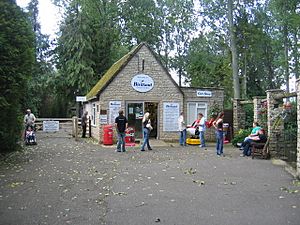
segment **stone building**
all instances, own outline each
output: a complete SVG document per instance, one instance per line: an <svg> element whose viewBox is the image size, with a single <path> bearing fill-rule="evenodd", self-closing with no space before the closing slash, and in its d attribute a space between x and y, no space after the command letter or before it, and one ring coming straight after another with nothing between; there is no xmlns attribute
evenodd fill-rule
<svg viewBox="0 0 300 225"><path fill-rule="evenodd" d="M185 111L186 120L189 125L196 119L198 113L202 112L206 118L208 117L209 109L212 104L219 104L223 109L224 91L220 88L197 88L179 87L154 53L145 43L141 43L115 63L112 66L86 96L87 101L84 104L84 110L88 111L92 121L92 136L101 142L103 137L103 126L109 124L114 124L114 120L118 113L119 109L123 109L128 120L129 126L135 128L135 138L142 138L142 117L145 112L150 112L153 129L150 134L150 137L165 140L173 140L178 139L178 127L177 120L181 111Z"/></svg>

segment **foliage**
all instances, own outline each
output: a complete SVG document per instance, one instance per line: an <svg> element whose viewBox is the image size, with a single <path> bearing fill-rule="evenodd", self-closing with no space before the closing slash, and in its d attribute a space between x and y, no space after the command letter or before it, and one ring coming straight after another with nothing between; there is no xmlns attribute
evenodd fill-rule
<svg viewBox="0 0 300 225"><path fill-rule="evenodd" d="M187 82L191 82L191 86L210 87L219 87L224 88L224 92L225 105L231 105L231 98L233 97L232 80L230 64L230 56L229 49L222 37L218 37L214 32L212 32L205 35L201 35L197 38L192 41L188 51L188 54L186 59L187 63L186 72L187 70Z"/></svg>
<svg viewBox="0 0 300 225"><path fill-rule="evenodd" d="M254 110L253 104L247 104L243 106L243 109L245 113L245 126L246 130L248 128L252 128L253 121L254 119L253 120L254 112L253 114Z"/></svg>
<svg viewBox="0 0 300 225"><path fill-rule="evenodd" d="M22 116L21 112L24 92L26 94L27 82L30 78L34 61L34 36L26 16L16 4L14 1L3 0L5 1L0 1L0 77L0 104L1 108L0 119L3 123L0 132L0 141L1 151L9 151L17 149L17 143L20 138L22 127Z"/></svg>
<svg viewBox="0 0 300 225"><path fill-rule="evenodd" d="M222 107L215 102L213 102L213 103L209 108L209 112L208 114L210 118L217 118L218 115L221 111L222 113Z"/></svg>
<svg viewBox="0 0 300 225"><path fill-rule="evenodd" d="M251 133L251 129L250 128L248 129L243 129L239 130L239 131L234 137L232 140L232 144L235 146L237 146L237 143L242 143L247 136Z"/></svg>

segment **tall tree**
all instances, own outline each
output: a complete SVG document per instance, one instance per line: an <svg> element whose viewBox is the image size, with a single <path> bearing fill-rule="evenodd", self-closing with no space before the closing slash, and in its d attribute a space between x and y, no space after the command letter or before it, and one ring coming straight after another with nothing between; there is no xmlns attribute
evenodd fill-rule
<svg viewBox="0 0 300 225"><path fill-rule="evenodd" d="M231 56L230 55L230 50L226 43L224 39L213 32L209 32L211 33L201 34L191 42L186 59L187 67L186 66L187 76L188 82L190 82L191 86L214 87L224 88L225 94L225 106L228 107L230 106L230 100L233 94L232 83L232 77L230 65Z"/></svg>
<svg viewBox="0 0 300 225"><path fill-rule="evenodd" d="M8 151L16 149L18 140L19 140L22 127L22 115L21 113L23 96L27 88L27 80L31 77L34 60L34 36L29 22L26 15L22 11L16 4L15 1L9 0L2 0L0 3L0 79L0 106L1 110L0 117L1 121L4 121L1 126L0 135L0 141L1 151Z"/></svg>
<svg viewBox="0 0 300 225"><path fill-rule="evenodd" d="M49 78L53 73L53 66L49 63L50 51L49 36L42 34L41 29L40 23L38 17L39 17L38 0L31 0L28 5L27 9L30 22L31 22L33 31L35 35L35 64L33 68L33 75L29 82L27 96L25 100L26 105L31 108L36 115L40 115L40 113L45 106L44 104L49 96L49 87L47 86L47 82Z"/></svg>
<svg viewBox="0 0 300 225"><path fill-rule="evenodd" d="M274 26L277 28L274 33L283 44L281 49L282 55L281 66L285 75L286 87L287 91L289 91L289 79L291 75L291 72L293 72L296 78L299 77L299 45L298 40L300 29L300 16L298 11L300 6L299 0L292 0L288 1L280 0L269 0L269 7L274 20L275 21Z"/></svg>
<svg viewBox="0 0 300 225"><path fill-rule="evenodd" d="M236 42L236 38L234 22L233 17L233 2L232 0L228 0L228 16L229 26L230 42L230 46L232 58L231 64L232 66L233 86L234 92L234 98L239 99L240 97L240 84L238 70L239 70L238 65L238 56Z"/></svg>

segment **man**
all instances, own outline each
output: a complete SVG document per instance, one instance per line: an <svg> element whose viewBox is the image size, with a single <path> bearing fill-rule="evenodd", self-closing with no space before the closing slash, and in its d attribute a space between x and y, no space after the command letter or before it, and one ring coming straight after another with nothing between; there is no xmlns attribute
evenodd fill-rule
<svg viewBox="0 0 300 225"><path fill-rule="evenodd" d="M33 113L32 114L30 109L27 109L26 111L26 115L24 117L25 129L27 130L29 126L33 129L34 129L34 124L36 120L36 118Z"/></svg>
<svg viewBox="0 0 300 225"><path fill-rule="evenodd" d="M82 132L82 138L86 138L86 131L88 120L88 113L89 112L85 111L81 118Z"/></svg>
<svg viewBox="0 0 300 225"><path fill-rule="evenodd" d="M125 152L125 130L127 129L128 123L128 122L124 114L123 110L119 110L119 116L115 118L115 125L117 133L118 139L117 148L117 152L121 152L121 151Z"/></svg>
<svg viewBox="0 0 300 225"><path fill-rule="evenodd" d="M186 133L187 133L185 120L184 119L184 114L185 113L181 112L179 117L178 120L178 127L180 134L179 142L181 146L186 146Z"/></svg>
<svg viewBox="0 0 300 225"><path fill-rule="evenodd" d="M205 142L205 132L206 130L205 119L202 113L199 113L198 115L199 125L198 123L199 131L200 145L201 149L202 147L206 147Z"/></svg>

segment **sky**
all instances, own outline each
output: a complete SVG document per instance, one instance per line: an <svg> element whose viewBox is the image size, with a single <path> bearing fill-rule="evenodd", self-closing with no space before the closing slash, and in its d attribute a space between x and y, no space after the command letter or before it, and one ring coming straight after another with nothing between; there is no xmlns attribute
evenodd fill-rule
<svg viewBox="0 0 300 225"><path fill-rule="evenodd" d="M58 31L60 18L60 13L58 9L58 7L54 6L51 2L51 0L39 0L39 19L41 26L41 30L43 34L47 34L50 35L50 38L53 39L57 36L54 34ZM25 8L31 0L16 0L17 3L20 7Z"/></svg>

